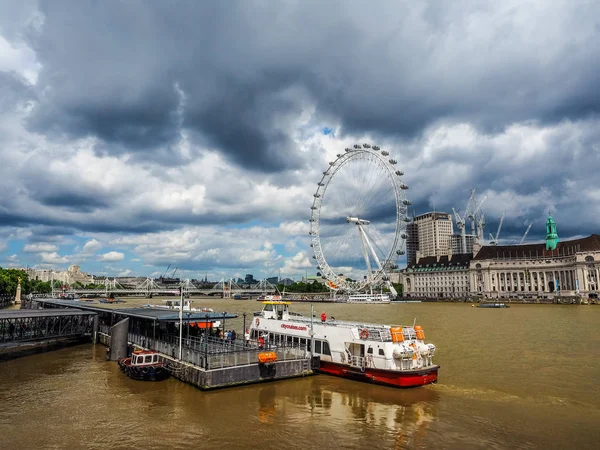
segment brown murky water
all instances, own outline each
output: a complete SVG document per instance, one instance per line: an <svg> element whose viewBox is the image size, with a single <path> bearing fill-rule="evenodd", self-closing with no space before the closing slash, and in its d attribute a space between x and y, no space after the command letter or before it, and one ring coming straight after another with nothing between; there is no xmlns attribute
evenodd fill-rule
<svg viewBox="0 0 600 450"><path fill-rule="evenodd" d="M600 448L600 306L515 305L508 309L480 309L460 304L324 305L315 306L315 313L327 312L339 319L360 320L384 323L412 323L414 316L425 329L427 340L437 345L436 362L441 365L438 385L405 390L370 385L323 375L205 393L173 379L157 383L135 382L120 372L116 363L104 361L104 347L87 345L0 363L0 449L94 449L157 448L290 449L503 448ZM194 306L210 306L216 309L250 313L261 308L256 301L194 300ZM307 313L311 306L293 304L294 310ZM225 326L242 328L242 318Z"/></svg>

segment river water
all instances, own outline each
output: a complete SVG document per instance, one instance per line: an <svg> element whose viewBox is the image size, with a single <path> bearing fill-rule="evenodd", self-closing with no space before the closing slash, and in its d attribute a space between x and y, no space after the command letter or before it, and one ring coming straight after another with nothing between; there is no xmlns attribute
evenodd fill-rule
<svg viewBox="0 0 600 450"><path fill-rule="evenodd" d="M238 449L389 449L412 448L459 449L479 448L518 449L541 448L600 448L600 306L514 305L509 309L483 309L457 303L388 304L382 305L317 304L314 311L319 315L324 312L339 319L392 324L412 324L414 317L425 329L426 341L437 345L436 361L441 367L437 385L403 390L367 384L323 375L209 392L203 392L172 378L158 383L135 382L120 372L115 362L106 362L104 346L84 345L0 363L0 449L165 449L209 448ZM194 300L194 306L210 306L216 310L250 314L262 306L257 302L222 299ZM226 328L242 329L242 317L226 322ZM308 313L310 305L292 304L293 310Z"/></svg>

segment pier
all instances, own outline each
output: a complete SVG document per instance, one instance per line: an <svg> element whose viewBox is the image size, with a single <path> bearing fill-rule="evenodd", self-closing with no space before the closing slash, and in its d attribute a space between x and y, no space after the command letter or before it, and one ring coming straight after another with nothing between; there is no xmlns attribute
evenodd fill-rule
<svg viewBox="0 0 600 450"><path fill-rule="evenodd" d="M0 311L0 360L4 360L36 353L42 352L61 347L89 341L92 336L97 317L95 313L78 309L66 308L67 309L41 310L6 310Z"/></svg>
<svg viewBox="0 0 600 450"><path fill-rule="evenodd" d="M306 355L304 348L291 345L257 347L257 343L244 340L243 333L239 333L240 338L232 341L213 335L211 322L218 320L222 322L220 328L225 329L227 320L237 318L236 314L221 312L193 312L185 311L181 320L183 327L181 341L179 335L179 311L154 308L107 308L89 305L76 301L37 298L28 300L25 305L32 308L45 308L37 311L44 312L70 310L74 307L82 311L97 317L94 334L96 341L110 347L113 339L113 332L119 325L128 327L126 340L130 351L139 349L157 351L162 360L168 363L172 376L204 390L312 375L318 366L318 357L312 359ZM278 359L270 364L259 364L258 354L265 351L273 351Z"/></svg>

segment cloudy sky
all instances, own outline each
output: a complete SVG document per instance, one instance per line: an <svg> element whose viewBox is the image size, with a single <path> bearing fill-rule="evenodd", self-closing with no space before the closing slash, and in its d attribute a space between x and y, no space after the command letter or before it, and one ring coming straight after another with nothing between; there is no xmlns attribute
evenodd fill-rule
<svg viewBox="0 0 600 450"><path fill-rule="evenodd" d="M502 211L507 210L502 236L507 242L518 239L531 221L530 239L541 239L547 211L554 213L561 238L599 232L600 207L600 4L592 1L380 1L373 4L343 0L216 1L4 1L0 4L0 266L64 268L73 263L94 274L161 274L170 263L183 276L214 279L253 273L257 278L276 275L296 276L315 272L308 234L311 202L320 176L337 153L357 142L376 143L396 158L410 187L411 213L464 208L471 188L489 196L484 206L489 231L494 231Z"/></svg>

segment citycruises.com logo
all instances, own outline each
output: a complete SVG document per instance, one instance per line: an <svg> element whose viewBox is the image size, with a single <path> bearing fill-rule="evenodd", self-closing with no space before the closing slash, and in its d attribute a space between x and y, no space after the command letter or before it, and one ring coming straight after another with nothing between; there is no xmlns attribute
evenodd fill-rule
<svg viewBox="0 0 600 450"><path fill-rule="evenodd" d="M282 324L281 327L285 329L289 329L302 331L306 331L307 329L307 327L306 326L302 326L286 324Z"/></svg>

